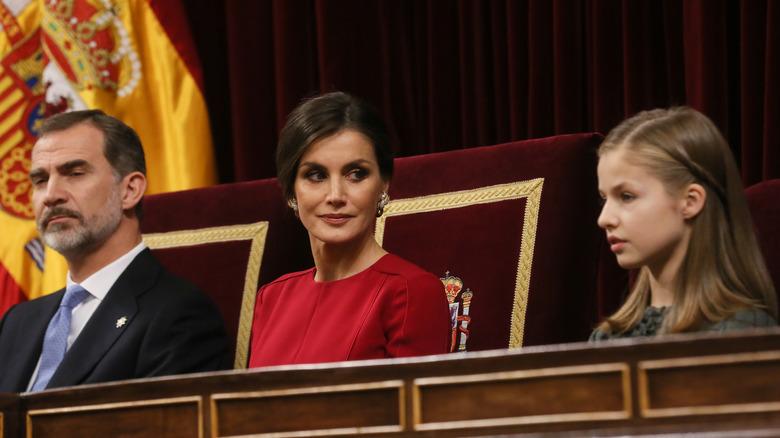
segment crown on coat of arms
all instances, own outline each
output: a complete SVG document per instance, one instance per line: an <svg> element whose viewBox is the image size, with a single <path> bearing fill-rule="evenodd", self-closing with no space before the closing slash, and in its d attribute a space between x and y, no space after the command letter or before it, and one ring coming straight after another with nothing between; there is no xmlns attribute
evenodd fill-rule
<svg viewBox="0 0 780 438"><path fill-rule="evenodd" d="M451 275L447 270L444 277L440 278L443 284L449 305L451 322L451 333L450 352L454 351L465 352L468 338L470 334L468 327L471 322L471 317L469 314L470 307L474 294L468 287L464 291L462 278ZM460 300L457 299L460 295Z"/></svg>
<svg viewBox="0 0 780 438"><path fill-rule="evenodd" d="M457 277L449 275L449 271L447 271L444 276L441 280L445 288L445 292L449 303L453 303L456 297L460 292L462 288L463 283L461 279Z"/></svg>
<svg viewBox="0 0 780 438"><path fill-rule="evenodd" d="M91 89L96 88L114 92L120 97L130 94L137 86L141 78L141 64L130 37L119 16L118 10L120 6L105 0L100 1L103 7L93 5L92 2L77 2L73 0L46 0L41 26L44 36L44 51L51 61L55 62L71 84L78 89Z"/></svg>

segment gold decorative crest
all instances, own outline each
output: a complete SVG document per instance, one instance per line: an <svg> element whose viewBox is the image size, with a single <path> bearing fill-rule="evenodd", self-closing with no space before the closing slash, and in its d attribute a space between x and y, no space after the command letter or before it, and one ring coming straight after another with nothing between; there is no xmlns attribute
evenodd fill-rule
<svg viewBox="0 0 780 438"><path fill-rule="evenodd" d="M58 65L73 87L80 90L96 88L115 92L120 98L128 95L137 87L141 77L141 62L133 44L131 36L119 17L128 6L126 1L112 2L108 0L86 2L71 0L61 0L56 2L45 1L41 27L45 35L44 44L46 55Z"/></svg>
<svg viewBox="0 0 780 438"><path fill-rule="evenodd" d="M442 281L449 304L451 323L450 353L456 351L464 353L467 349L467 341L470 334L468 327L472 321L469 312L474 293L469 288L463 289L463 282L461 278L452 275L447 271L444 277L439 279ZM455 301L460 294L461 301Z"/></svg>
<svg viewBox="0 0 780 438"><path fill-rule="evenodd" d="M43 69L42 50L39 44L39 32L33 32L28 35L23 35L15 19L4 5L0 5L0 16L6 34L14 45L12 51L7 53L0 61L0 209L13 216L24 219L30 219L34 217L31 199L31 187L28 175L30 168L30 156L44 112L44 97L45 90L41 78L41 73Z"/></svg>

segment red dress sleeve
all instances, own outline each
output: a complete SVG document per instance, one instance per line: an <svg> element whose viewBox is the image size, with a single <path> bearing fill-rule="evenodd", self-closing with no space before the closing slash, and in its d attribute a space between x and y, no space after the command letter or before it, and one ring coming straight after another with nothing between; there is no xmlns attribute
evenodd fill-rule
<svg viewBox="0 0 780 438"><path fill-rule="evenodd" d="M264 294L263 293L265 289L269 285L263 285L258 291L256 295L255 306L253 311L253 315L250 340L249 349L248 353L250 358L248 367L252 369L252 352L256 350L257 348L256 344L259 338L259 336L263 331L268 320L267 315L263 314L264 309L268 314L268 308L263 307Z"/></svg>
<svg viewBox="0 0 780 438"><path fill-rule="evenodd" d="M408 276L397 276L390 279L394 292L391 305L387 306L386 318L387 352L390 357L405 357L448 353L449 349L450 318L447 301L442 282L435 275L421 271Z"/></svg>

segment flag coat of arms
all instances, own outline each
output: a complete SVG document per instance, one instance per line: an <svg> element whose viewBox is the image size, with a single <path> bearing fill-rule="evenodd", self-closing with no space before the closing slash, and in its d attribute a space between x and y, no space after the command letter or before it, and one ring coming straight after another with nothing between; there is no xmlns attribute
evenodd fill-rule
<svg viewBox="0 0 780 438"><path fill-rule="evenodd" d="M97 108L124 121L138 132L145 148L150 193L180 190L213 184L215 180L212 145L198 61L180 0L1 0L0 5L0 315L17 302L37 297L63 287L67 270L63 257L42 245L35 226L29 177L31 151L42 120L49 115L70 110Z"/></svg>

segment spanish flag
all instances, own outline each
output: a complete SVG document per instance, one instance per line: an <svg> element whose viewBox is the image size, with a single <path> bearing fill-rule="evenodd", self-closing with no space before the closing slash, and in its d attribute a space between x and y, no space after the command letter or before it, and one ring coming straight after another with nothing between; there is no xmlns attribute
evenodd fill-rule
<svg viewBox="0 0 780 438"><path fill-rule="evenodd" d="M31 152L40 123L46 116L63 111L91 108L98 108L122 120L137 131L145 147L149 183L148 194L206 186L216 182L209 124L202 88L200 69L181 2L176 0L2 0L0 4L0 189L0 316L14 303L55 291L64 286L67 267L59 254L43 246L35 227L29 178Z"/></svg>

